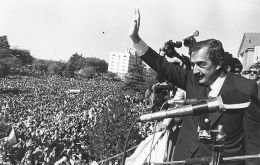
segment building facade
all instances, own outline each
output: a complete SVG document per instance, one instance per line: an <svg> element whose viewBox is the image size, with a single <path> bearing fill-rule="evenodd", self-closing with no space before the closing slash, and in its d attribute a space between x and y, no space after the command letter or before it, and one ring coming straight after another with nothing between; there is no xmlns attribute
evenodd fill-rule
<svg viewBox="0 0 260 165"><path fill-rule="evenodd" d="M240 46L238 52L238 57L241 62L243 66L243 70L248 70L250 66L251 66L256 63L260 61L260 33L244 33Z"/></svg>
<svg viewBox="0 0 260 165"><path fill-rule="evenodd" d="M133 68L134 68L136 64L139 65L143 65L141 59L137 56L135 51L132 49L128 49L127 51L123 52L111 52L110 55L108 65L108 71L115 73L119 76L122 77L127 73Z"/></svg>

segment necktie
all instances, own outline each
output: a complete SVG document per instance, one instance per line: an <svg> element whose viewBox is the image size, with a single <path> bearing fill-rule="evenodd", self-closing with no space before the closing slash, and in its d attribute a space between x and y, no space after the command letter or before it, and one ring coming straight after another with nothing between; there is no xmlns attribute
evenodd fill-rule
<svg viewBox="0 0 260 165"><path fill-rule="evenodd" d="M204 94L205 99L207 99L209 95L209 93L211 90L210 86L206 86L208 87L205 87L205 96Z"/></svg>
<svg viewBox="0 0 260 165"><path fill-rule="evenodd" d="M211 137L210 136L210 119L209 114L203 114L199 116L199 128L198 126L199 137L202 142L206 144L210 142ZM211 90L210 86L206 86L204 90L204 98L207 99L208 99L209 93Z"/></svg>

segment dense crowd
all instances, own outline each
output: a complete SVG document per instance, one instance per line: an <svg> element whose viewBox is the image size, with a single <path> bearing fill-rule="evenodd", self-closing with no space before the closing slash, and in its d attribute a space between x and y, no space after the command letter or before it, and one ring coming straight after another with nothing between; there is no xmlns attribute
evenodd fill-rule
<svg viewBox="0 0 260 165"><path fill-rule="evenodd" d="M98 115L111 107L111 101L117 100L121 89L120 83L102 78L91 79L89 80L81 79L63 78L55 76L50 76L42 78L23 76L11 76L1 79L1 90L0 101L1 111L0 115L2 127L0 131L2 137L9 135L11 130L5 129L2 124L12 126L7 128L14 129L17 141L12 146L2 140L0 154L2 163L11 164L87 164L92 162L94 158L89 141L89 132L93 131ZM139 124L139 133L142 138L145 138L150 130L151 123ZM135 113L142 113L144 106L141 101L135 102L131 98L131 104L135 106ZM130 93L127 97L133 97Z"/></svg>

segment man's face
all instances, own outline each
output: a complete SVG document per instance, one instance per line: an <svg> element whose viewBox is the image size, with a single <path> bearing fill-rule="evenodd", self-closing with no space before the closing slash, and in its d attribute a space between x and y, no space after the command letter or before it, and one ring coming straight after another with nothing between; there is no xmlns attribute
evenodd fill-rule
<svg viewBox="0 0 260 165"><path fill-rule="evenodd" d="M257 80L259 76L259 70L257 69L251 69L249 70L243 71L242 74L243 77L254 80Z"/></svg>
<svg viewBox="0 0 260 165"><path fill-rule="evenodd" d="M192 52L191 57L191 61L193 65L193 72L195 76L195 78L198 82L199 84L208 85L209 85L216 80L215 79L218 77L217 69L221 68L220 67L218 64L218 66L214 65L210 59L209 60L209 56L207 53L206 49L208 48L204 47L203 48L196 51Z"/></svg>
<svg viewBox="0 0 260 165"><path fill-rule="evenodd" d="M250 69L251 72L249 76L249 79L255 80L258 79L259 75L259 70L257 69Z"/></svg>

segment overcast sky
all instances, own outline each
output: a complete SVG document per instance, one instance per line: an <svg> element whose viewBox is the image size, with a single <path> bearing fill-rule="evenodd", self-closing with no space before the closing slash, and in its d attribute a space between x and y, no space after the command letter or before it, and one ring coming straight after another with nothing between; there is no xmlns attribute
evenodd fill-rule
<svg viewBox="0 0 260 165"><path fill-rule="evenodd" d="M77 52L85 57L96 57L107 60L111 51L123 52L132 45L128 35L129 27L133 17L133 12L135 7L139 7L141 14L141 20L140 35L147 44L157 51L166 41L171 40L178 41L197 30L201 33L196 39L199 40L214 38L221 40L225 50L236 56L244 33L247 32L260 32L260 23L259 19L260 15L260 0L0 0L0 36L4 35L8 35L9 44L13 47L30 50L32 56L37 58L67 61L71 55ZM177 50L184 55L187 51L185 47Z"/></svg>

